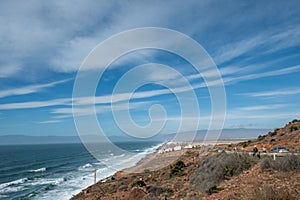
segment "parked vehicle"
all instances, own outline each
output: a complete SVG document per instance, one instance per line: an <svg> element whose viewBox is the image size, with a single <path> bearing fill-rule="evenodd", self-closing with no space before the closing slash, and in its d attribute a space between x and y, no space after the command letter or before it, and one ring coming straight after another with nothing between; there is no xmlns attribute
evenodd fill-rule
<svg viewBox="0 0 300 200"><path fill-rule="evenodd" d="M274 153L286 153L290 151L285 147L276 147L272 149L271 152Z"/></svg>

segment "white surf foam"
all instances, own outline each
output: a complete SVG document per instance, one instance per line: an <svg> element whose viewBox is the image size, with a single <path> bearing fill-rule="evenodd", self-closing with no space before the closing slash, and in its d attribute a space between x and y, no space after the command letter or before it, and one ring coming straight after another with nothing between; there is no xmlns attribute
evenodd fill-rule
<svg viewBox="0 0 300 200"><path fill-rule="evenodd" d="M94 176L94 174L90 172L88 173L82 171L82 173L74 174L71 175L75 178L71 178L67 180L66 180L53 190L50 190L46 192L41 193L34 197L32 198L38 200L48 199L65 200L70 199L72 196L77 194L82 191L82 189L86 188L91 185L93 184ZM107 168L102 168L97 170L97 181L106 177L113 175L116 172L112 170ZM81 174L84 173L86 174Z"/></svg>
<svg viewBox="0 0 300 200"><path fill-rule="evenodd" d="M30 170L29 171L29 172L38 173L46 171L46 168L38 168L40 169Z"/></svg>
<svg viewBox="0 0 300 200"><path fill-rule="evenodd" d="M116 171L123 170L123 169L135 166L139 161L147 155L156 151L160 146L164 144L165 143L162 143L146 149L140 152L131 153L129 152L125 154L120 154L122 155L115 156L101 160L102 163L116 170Z"/></svg>
<svg viewBox="0 0 300 200"><path fill-rule="evenodd" d="M35 179L31 181L26 182L24 185L36 186L37 185L44 185L49 184L58 185L64 182L66 180L63 178L45 178L41 179L37 178L38 179Z"/></svg>
<svg viewBox="0 0 300 200"><path fill-rule="evenodd" d="M64 174L69 178L59 185L59 186L52 190L38 194L37 196L33 197L33 199L44 200L48 199L65 200L70 199L74 195L78 194L80 192L85 188L93 184L94 176L93 172L90 169L92 165L88 163L80 167L85 170L78 170L77 172L73 172L69 174ZM100 167L105 163L101 162L93 163L98 167L97 172L97 181L103 179L112 175L117 171L129 167L134 166L137 162L148 154L154 152L158 147L162 145L162 144L157 145L134 154L124 154L112 156L109 158L104 158L115 164L120 163L119 167L115 168L107 167ZM110 166L112 165L107 165Z"/></svg>
<svg viewBox="0 0 300 200"><path fill-rule="evenodd" d="M83 170L88 168L92 168L94 166L92 164L88 163L84 165L79 167L78 170Z"/></svg>
<svg viewBox="0 0 300 200"><path fill-rule="evenodd" d="M27 180L28 182L28 178L23 178L21 179L20 179L13 181L5 183L0 184L0 189L2 189L7 187L21 184L26 182Z"/></svg>
<svg viewBox="0 0 300 200"><path fill-rule="evenodd" d="M0 194L4 194L8 193L17 192L24 190L24 186L12 186L8 187L5 188L1 189L0 190Z"/></svg>

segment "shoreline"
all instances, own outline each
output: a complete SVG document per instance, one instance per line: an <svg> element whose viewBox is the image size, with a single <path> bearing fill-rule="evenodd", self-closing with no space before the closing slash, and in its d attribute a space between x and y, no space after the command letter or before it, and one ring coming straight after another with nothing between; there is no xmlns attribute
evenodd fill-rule
<svg viewBox="0 0 300 200"><path fill-rule="evenodd" d="M245 140L236 139L238 140L221 140L216 142L207 141L203 141L185 142L180 141L176 142L172 141L163 143L159 146L152 152L146 155L134 164L134 166L128 167L117 171L113 174L99 180L95 183L91 185L86 188L82 189L82 191L72 196L71 199L78 197L82 193L86 193L92 187L99 187L99 184L103 184L107 182L134 174L147 173L159 170L171 164L181 156L182 156L189 150L197 149L201 149L201 147L216 146L221 146L231 144L238 143Z"/></svg>
<svg viewBox="0 0 300 200"><path fill-rule="evenodd" d="M171 164L177 159L181 156L183 155L190 149L205 147L210 146L215 147L213 146L224 145L233 144L245 141L243 140L221 140L216 142L212 141L201 141L187 142L177 141L179 142L172 141L166 142L164 143L160 146L153 152L148 154L143 158L137 162L134 166L127 168L125 168L116 172L116 174L133 173L140 173L159 170L161 168Z"/></svg>
<svg viewBox="0 0 300 200"><path fill-rule="evenodd" d="M158 149L164 145L165 145L166 142L162 143L161 143L146 149L146 151L140 152L135 155L146 153L144 152L150 151L143 156L142 154L143 158L142 156L138 161L135 161L134 165L122 168L118 170L113 168L114 167L107 167L115 170L114 171L114 172L109 173L108 175L100 176L101 178L98 179L99 173L98 175L98 170L100 170L103 168L96 169L97 171L97 176L96 179L97 177L96 183L94 183L90 185L85 188L81 189L81 191L79 193L75 194L74 194L69 198L71 198L77 195L84 190L100 182L103 183L107 181L112 177L115 177L115 174L117 174L122 171L128 169L130 169L138 165L139 165L140 162L148 156L156 153Z"/></svg>

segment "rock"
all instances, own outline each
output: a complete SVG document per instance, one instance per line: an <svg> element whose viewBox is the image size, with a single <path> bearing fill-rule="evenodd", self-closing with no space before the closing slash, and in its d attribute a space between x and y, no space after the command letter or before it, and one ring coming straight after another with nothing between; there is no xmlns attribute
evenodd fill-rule
<svg viewBox="0 0 300 200"><path fill-rule="evenodd" d="M90 192L87 188L87 190L84 190L84 194L88 194Z"/></svg>

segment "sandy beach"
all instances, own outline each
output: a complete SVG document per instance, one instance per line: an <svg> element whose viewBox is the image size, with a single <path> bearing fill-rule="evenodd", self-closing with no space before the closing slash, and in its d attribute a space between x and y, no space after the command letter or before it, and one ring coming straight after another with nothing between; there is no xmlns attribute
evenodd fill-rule
<svg viewBox="0 0 300 200"><path fill-rule="evenodd" d="M224 140L222 141L218 141L217 143L211 142L196 141L191 143L181 142L168 142L159 147L154 153L148 155L144 158L139 161L136 166L135 166L122 170L123 173L141 173L145 171L154 171L162 168L169 165L176 160L181 156L185 155L186 152L191 149L198 149L200 154L200 150L202 146L202 153L205 153L203 147L209 147L213 148L215 146L220 147L225 145L238 143L244 141L242 140Z"/></svg>

